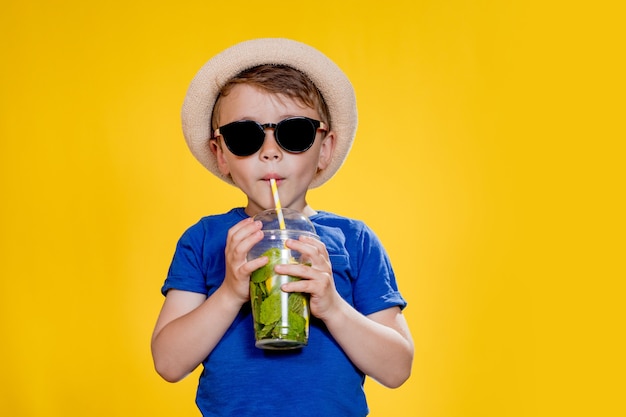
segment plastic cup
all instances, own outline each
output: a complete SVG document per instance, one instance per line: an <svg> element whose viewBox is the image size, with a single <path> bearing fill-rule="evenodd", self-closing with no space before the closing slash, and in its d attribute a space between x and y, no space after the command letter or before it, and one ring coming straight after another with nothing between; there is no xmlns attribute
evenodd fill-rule
<svg viewBox="0 0 626 417"><path fill-rule="evenodd" d="M286 229L280 229L276 209L260 212L254 219L262 221L264 238L248 252L248 260L268 255L269 263L251 274L250 294L256 344L257 348L278 350L300 348L308 344L310 312L309 307L309 293L286 293L279 288L285 283L300 279L296 277L276 274L274 270L275 265L280 264L302 263L301 254L285 247L286 239L297 239L303 235L318 238L313 225L308 218L298 211L290 209L282 209Z"/></svg>

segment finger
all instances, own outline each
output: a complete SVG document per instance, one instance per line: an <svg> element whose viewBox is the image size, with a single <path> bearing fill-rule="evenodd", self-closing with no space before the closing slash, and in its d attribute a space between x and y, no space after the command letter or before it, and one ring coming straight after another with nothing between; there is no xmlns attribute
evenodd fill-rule
<svg viewBox="0 0 626 417"><path fill-rule="evenodd" d="M291 293L289 292L306 293L310 294L310 293L314 292L312 286L305 280L300 281L295 281L283 284L280 288L284 292Z"/></svg>
<svg viewBox="0 0 626 417"><path fill-rule="evenodd" d="M328 274L318 271L305 278L286 283L281 286L281 289L286 292L301 292L310 294L320 296L328 292L333 286Z"/></svg>
<svg viewBox="0 0 626 417"><path fill-rule="evenodd" d="M326 247L324 243L318 239L309 236L303 235L301 235L297 240L293 240L295 244L302 244L316 248L318 251L322 252L326 252Z"/></svg>
<svg viewBox="0 0 626 417"><path fill-rule="evenodd" d="M233 246L234 250L241 254L245 254L257 243L262 239L263 235L260 231L262 224L259 222L255 222L250 219L245 219L231 228L228 233L228 238L227 246Z"/></svg>
<svg viewBox="0 0 626 417"><path fill-rule="evenodd" d="M273 268L277 274L283 275L287 275L303 279L315 279L315 276L319 271L308 265L302 264L278 264Z"/></svg>
<svg viewBox="0 0 626 417"><path fill-rule="evenodd" d="M318 240L304 236L302 236L297 240L289 239L286 243L287 247L301 253L301 261L304 263L312 262L319 258L326 259L328 258L327 250L324 244Z"/></svg>
<svg viewBox="0 0 626 417"><path fill-rule="evenodd" d="M233 226L229 229L228 234L228 238L235 240L241 240L252 233L260 229L262 226L260 222L256 222L251 218L246 218Z"/></svg>
<svg viewBox="0 0 626 417"><path fill-rule="evenodd" d="M253 223L253 219L249 217L240 221L231 227L228 232L229 235L233 235L237 233L240 229L244 228L248 225L252 223Z"/></svg>
<svg viewBox="0 0 626 417"><path fill-rule="evenodd" d="M241 272L246 275L250 275L255 271L260 268L264 266L269 262L269 258L266 256L262 256L257 258L256 258L244 264L241 268Z"/></svg>

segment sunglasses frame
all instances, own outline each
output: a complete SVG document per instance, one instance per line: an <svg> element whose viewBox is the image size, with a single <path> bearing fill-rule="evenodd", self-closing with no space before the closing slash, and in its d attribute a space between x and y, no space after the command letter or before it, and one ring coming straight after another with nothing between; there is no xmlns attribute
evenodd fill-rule
<svg viewBox="0 0 626 417"><path fill-rule="evenodd" d="M277 143L281 149L294 154L306 152L314 144L317 134L317 130L327 131L327 127L324 122L303 116L298 116L294 117L290 117L282 120L277 123L268 123L262 124L253 120L243 120L232 122L215 129L212 139L216 139L221 135L229 151L237 156L244 157L252 155L259 151L262 147L264 143L266 134L265 130L269 128L274 129L274 136ZM243 154L235 152L233 150L229 144L229 140L221 134L220 129L241 123L254 124L259 128L259 132L263 134L263 140L259 142L258 148L252 152ZM312 139L305 149L294 151L287 148L281 143L280 136L280 126L285 122L292 121L294 120L304 120L310 123L314 129L314 134Z"/></svg>

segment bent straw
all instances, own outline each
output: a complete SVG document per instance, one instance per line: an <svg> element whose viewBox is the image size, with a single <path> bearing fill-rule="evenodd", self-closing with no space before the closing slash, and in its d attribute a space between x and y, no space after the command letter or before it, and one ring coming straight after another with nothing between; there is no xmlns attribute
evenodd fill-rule
<svg viewBox="0 0 626 417"><path fill-rule="evenodd" d="M270 178L270 184L275 204L275 206L279 223L279 226L281 230L285 230L286 228L283 215L279 197L277 187L276 180L272 178L271 180Z"/></svg>

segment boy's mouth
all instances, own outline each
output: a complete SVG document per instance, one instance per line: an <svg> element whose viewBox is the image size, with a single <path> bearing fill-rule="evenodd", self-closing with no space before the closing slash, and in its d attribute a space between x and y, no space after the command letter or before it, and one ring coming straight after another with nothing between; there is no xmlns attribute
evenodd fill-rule
<svg viewBox="0 0 626 417"><path fill-rule="evenodd" d="M283 178L275 174L268 174L262 178L262 180L269 183L270 180L273 179L276 181L277 185L279 185Z"/></svg>

